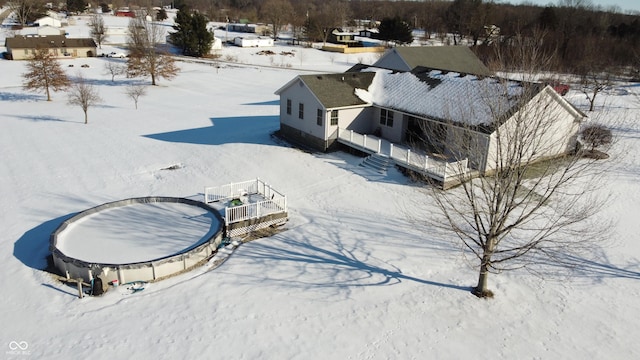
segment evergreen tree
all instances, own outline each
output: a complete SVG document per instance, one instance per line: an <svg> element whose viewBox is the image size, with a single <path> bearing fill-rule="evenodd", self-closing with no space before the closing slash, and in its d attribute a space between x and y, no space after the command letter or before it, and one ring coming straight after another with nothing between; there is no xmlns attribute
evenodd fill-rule
<svg viewBox="0 0 640 360"><path fill-rule="evenodd" d="M67 11L73 13L83 13L86 8L88 4L85 0L67 0Z"/></svg>
<svg viewBox="0 0 640 360"><path fill-rule="evenodd" d="M413 41L412 31L409 25L399 17L397 16L393 18L384 18L381 22L379 28L379 33L378 35L381 40L398 42L403 44L410 43Z"/></svg>
<svg viewBox="0 0 640 360"><path fill-rule="evenodd" d="M176 15L174 29L177 31L171 35L171 42L176 46L180 48L183 55L197 57L201 57L209 53L214 37L213 32L207 29L207 20L205 16L197 12L192 13L187 7L182 7Z"/></svg>

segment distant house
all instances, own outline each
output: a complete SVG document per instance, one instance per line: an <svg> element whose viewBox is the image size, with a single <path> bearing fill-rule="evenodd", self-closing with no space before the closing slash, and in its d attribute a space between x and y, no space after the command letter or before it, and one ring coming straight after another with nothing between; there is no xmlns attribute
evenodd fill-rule
<svg viewBox="0 0 640 360"><path fill-rule="evenodd" d="M250 33L255 34L262 35L269 34L270 30L269 26L264 24L260 24L238 23L227 23L226 26L226 30L232 32Z"/></svg>
<svg viewBox="0 0 640 360"><path fill-rule="evenodd" d="M241 47L266 47L273 46L274 42L273 38L269 37L253 36L247 36L245 37L238 37L234 38L234 44Z"/></svg>
<svg viewBox="0 0 640 360"><path fill-rule="evenodd" d="M543 152L530 154L529 160L557 156L574 150L580 125L585 115L576 109L550 87L495 78L418 67L409 73L371 67L363 72L297 76L275 92L280 98L280 131L283 136L293 141L321 151L327 151L340 143L367 153L381 155L398 165L420 172L441 182L445 187L451 175L463 170L481 173L497 169L496 146L498 134L505 134L516 121L535 113L532 108L545 110L554 123L552 131L540 135L540 140L552 144ZM427 146L415 148L416 138ZM461 145L460 138L474 147Z"/></svg>
<svg viewBox="0 0 640 360"><path fill-rule="evenodd" d="M363 30L359 30L358 35L360 37L368 38L372 38L377 35L378 35L378 33L377 29L361 29Z"/></svg>
<svg viewBox="0 0 640 360"><path fill-rule="evenodd" d="M134 18L136 17L136 13L134 11L126 9L119 9L114 12L114 14L115 16L120 17L129 17Z"/></svg>
<svg viewBox="0 0 640 360"><path fill-rule="evenodd" d="M38 26L50 26L58 28L62 27L62 21L56 18L50 17L51 16L47 16L37 19L34 23Z"/></svg>
<svg viewBox="0 0 640 360"><path fill-rule="evenodd" d="M361 45L361 43L354 38L357 34L340 30L341 29L333 29L329 34L327 41L336 44L351 46Z"/></svg>
<svg viewBox="0 0 640 360"><path fill-rule="evenodd" d="M467 46L426 46L422 47L396 47L389 50L382 55L373 65L377 67L407 72L419 66L427 68L445 70L466 74L471 74L483 76L491 76L492 73Z"/></svg>
<svg viewBox="0 0 640 360"><path fill-rule="evenodd" d="M65 30L61 28L53 27L54 26L44 25L46 26L34 27L24 27L19 31L19 35L27 36L32 35L48 36L49 35L65 35Z"/></svg>
<svg viewBox="0 0 640 360"><path fill-rule="evenodd" d="M96 55L96 50L97 46L94 40L90 38L67 38L63 35L36 36L16 36L11 38L7 38L5 42L5 46L10 59L17 60L30 59L37 50L48 49L49 53L58 57L92 57Z"/></svg>

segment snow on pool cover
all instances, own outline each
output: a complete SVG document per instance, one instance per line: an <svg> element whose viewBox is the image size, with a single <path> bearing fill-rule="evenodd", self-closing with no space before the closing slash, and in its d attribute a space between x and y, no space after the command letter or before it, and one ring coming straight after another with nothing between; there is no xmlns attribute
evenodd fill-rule
<svg viewBox="0 0 640 360"><path fill-rule="evenodd" d="M220 227L219 219L210 211L203 207L181 202L138 202L101 209L72 222L57 234L56 248L68 257L90 263L123 264L150 261L189 251L213 237Z"/></svg>

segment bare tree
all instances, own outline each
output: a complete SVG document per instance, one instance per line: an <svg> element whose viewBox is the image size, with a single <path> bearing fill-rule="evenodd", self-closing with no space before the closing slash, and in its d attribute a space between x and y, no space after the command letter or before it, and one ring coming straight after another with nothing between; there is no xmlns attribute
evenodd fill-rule
<svg viewBox="0 0 640 360"><path fill-rule="evenodd" d="M273 39L276 40L281 27L292 20L294 11L292 4L287 0L266 0L261 7L261 16L266 20L270 22L272 26Z"/></svg>
<svg viewBox="0 0 640 360"><path fill-rule="evenodd" d="M474 105L451 103L451 114L457 114L456 120L422 127L427 148L435 149L455 160L467 160L478 176L470 180L465 161L458 161L460 186L446 191L433 188L431 196L440 212L430 215L430 224L455 234L466 253L477 261L479 272L478 282L471 292L478 297L490 297L494 295L488 288L488 274L526 267L531 270L546 262L562 262L562 257L591 249L606 229L605 225L597 223L595 216L604 200L596 192L599 167L594 164L594 159L584 158L576 146L579 123L584 115L566 104L563 98L548 87L542 88L537 84L499 80L494 90L475 96L468 94ZM487 122L477 123L477 114L486 114Z"/></svg>
<svg viewBox="0 0 640 360"><path fill-rule="evenodd" d="M105 41L108 36L106 35L107 28L101 15L97 14L92 16L91 20L89 22L90 35L98 45L101 49L101 44Z"/></svg>
<svg viewBox="0 0 640 360"><path fill-rule="evenodd" d="M115 78L115 76L127 74L127 70L126 65L123 64L115 60L107 60L104 65L105 73L105 74L110 75L111 75L111 81L113 82Z"/></svg>
<svg viewBox="0 0 640 360"><path fill-rule="evenodd" d="M321 39L325 45L330 34L333 29L342 27L345 23L349 15L348 3L338 0L332 0L321 4L317 9L315 9L309 13L307 21L306 30L309 37Z"/></svg>
<svg viewBox="0 0 640 360"><path fill-rule="evenodd" d="M155 23L146 21L144 17L137 17L130 20L128 29L129 33L128 45L130 52L129 58L127 64L127 77L143 77L150 76L152 85L156 85L157 78L164 78L169 80L177 76L179 69L176 65L174 59L167 53L159 49L159 45L164 35L164 31L162 27Z"/></svg>
<svg viewBox="0 0 640 360"><path fill-rule="evenodd" d="M40 0L14 0L9 3L9 7L12 11L16 19L22 27L35 20L42 15L46 13L46 10L44 6L44 1Z"/></svg>
<svg viewBox="0 0 640 360"><path fill-rule="evenodd" d="M138 101L140 97L146 95L146 87L142 85L138 84L134 84L127 86L127 87L125 91L126 95L130 97L134 102L136 110L138 109Z"/></svg>
<svg viewBox="0 0 640 360"><path fill-rule="evenodd" d="M71 105L80 106L84 113L84 123L88 124L88 109L92 106L98 104L102 101L98 93L97 89L80 74L77 74L72 84L68 93L68 104Z"/></svg>
<svg viewBox="0 0 640 360"><path fill-rule="evenodd" d="M46 48L42 50L36 50L34 56L26 63L28 71L21 76L24 78L23 89L34 91L44 91L47 97L47 101L51 101L51 97L50 90L58 91L66 89L70 84L68 77L61 67L59 63L52 54L50 54Z"/></svg>
<svg viewBox="0 0 640 360"><path fill-rule="evenodd" d="M587 69L580 74L580 90L586 97L589 103L589 111L593 111L595 107L595 103L597 95L608 87L612 85L611 72L606 70L602 71L599 69L590 68L592 69Z"/></svg>

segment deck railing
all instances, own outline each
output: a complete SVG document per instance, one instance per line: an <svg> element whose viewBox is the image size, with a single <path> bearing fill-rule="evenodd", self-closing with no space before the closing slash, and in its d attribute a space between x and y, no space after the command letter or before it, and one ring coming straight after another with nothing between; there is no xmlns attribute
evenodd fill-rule
<svg viewBox="0 0 640 360"><path fill-rule="evenodd" d="M225 223L227 226L230 224L242 221L259 218L272 214L279 213L287 211L287 206L286 197L282 197L232 207L225 207Z"/></svg>
<svg viewBox="0 0 640 360"><path fill-rule="evenodd" d="M416 152L412 152L410 148L399 146L374 136L370 136L357 133L352 130L338 129L338 141L347 145L368 153L373 153L387 156L397 164L404 167L421 173L443 182L455 177L466 174L468 165L468 159L464 159L459 161L445 161L433 158Z"/></svg>
<svg viewBox="0 0 640 360"><path fill-rule="evenodd" d="M287 212L287 200L286 196L273 189L270 185L259 179L236 183L232 183L217 187L206 187L204 193L205 203L210 203L230 200L236 198L253 195L259 195L265 200L230 207L225 205L225 224L227 225L238 222L261 217L271 214L283 212Z"/></svg>

